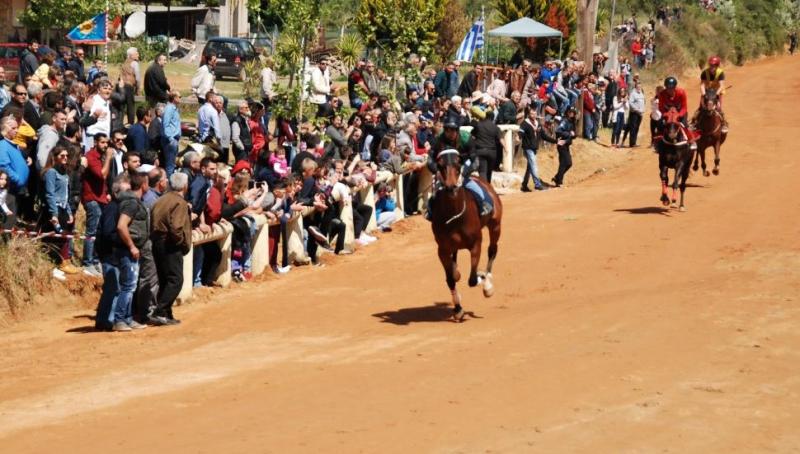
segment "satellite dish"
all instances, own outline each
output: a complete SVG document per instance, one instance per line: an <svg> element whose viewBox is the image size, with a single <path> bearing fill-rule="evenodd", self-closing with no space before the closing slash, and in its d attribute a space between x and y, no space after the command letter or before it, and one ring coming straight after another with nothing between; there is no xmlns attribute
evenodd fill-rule
<svg viewBox="0 0 800 454"><path fill-rule="evenodd" d="M129 16L124 27L125 33L129 38L137 38L145 32L146 24L146 16L144 12L138 11Z"/></svg>

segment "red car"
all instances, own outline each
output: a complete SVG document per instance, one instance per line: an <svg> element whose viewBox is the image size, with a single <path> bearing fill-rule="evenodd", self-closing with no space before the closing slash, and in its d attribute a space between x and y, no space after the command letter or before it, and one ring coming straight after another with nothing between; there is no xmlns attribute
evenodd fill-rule
<svg viewBox="0 0 800 454"><path fill-rule="evenodd" d="M16 80L19 70L21 54L28 44L24 43L10 43L0 43L0 66L2 66L5 71L6 80L12 81Z"/></svg>

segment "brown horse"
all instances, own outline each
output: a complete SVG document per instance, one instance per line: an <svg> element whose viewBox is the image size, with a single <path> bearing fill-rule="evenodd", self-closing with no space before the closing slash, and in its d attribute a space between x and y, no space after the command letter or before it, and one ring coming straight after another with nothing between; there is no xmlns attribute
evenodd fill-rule
<svg viewBox="0 0 800 454"><path fill-rule="evenodd" d="M685 211L684 196L687 180L694 155L687 138L685 136L686 131L678 116L678 112L673 109L664 114L661 135L655 145L659 156L659 168L662 187L661 203L665 206L670 205L670 199L667 194L667 187L669 182L668 169L675 169L675 175L672 186L672 197L671 201L672 207L679 207L679 211ZM680 205L677 205L677 195L678 187L680 187Z"/></svg>
<svg viewBox="0 0 800 454"><path fill-rule="evenodd" d="M471 258L471 267L468 283L471 288L483 281L483 293L487 298L493 295L492 268L498 249L497 244L501 233L502 203L491 185L481 179L474 179L491 198L495 209L489 214L481 217L477 201L473 195L459 183L461 164L460 154L455 150L445 150L439 153L436 163L441 180L442 189L438 190L431 202L432 228L438 247L438 255L445 271L447 284L451 292L454 309L453 317L457 321L462 321L465 315L459 294L456 289L456 282L460 280L460 273L457 266L457 252L461 249L469 250ZM481 254L482 230L485 225L489 231L488 263L485 274L479 274L477 269Z"/></svg>
<svg viewBox="0 0 800 454"><path fill-rule="evenodd" d="M716 91L712 90L707 90L696 118L696 133L700 136L697 142L697 154L694 160L693 170L697 172L700 162L702 167L704 176L708 177L710 174L707 170L705 158L705 152L708 147L713 147L715 155L713 174L719 176L720 154L721 145L726 141L727 133L722 133L722 119L717 110L718 98Z"/></svg>

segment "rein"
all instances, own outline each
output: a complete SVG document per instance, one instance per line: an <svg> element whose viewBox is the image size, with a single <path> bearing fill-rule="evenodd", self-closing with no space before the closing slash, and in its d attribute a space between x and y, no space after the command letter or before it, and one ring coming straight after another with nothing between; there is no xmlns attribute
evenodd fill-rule
<svg viewBox="0 0 800 454"><path fill-rule="evenodd" d="M459 213L448 219L444 224L448 225L452 222L463 216L466 210L466 196L463 200L463 205L462 209Z"/></svg>

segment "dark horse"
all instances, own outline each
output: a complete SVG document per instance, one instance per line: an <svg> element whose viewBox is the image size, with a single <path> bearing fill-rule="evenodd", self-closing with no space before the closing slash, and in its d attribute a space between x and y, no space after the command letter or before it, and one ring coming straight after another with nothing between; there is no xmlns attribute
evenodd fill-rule
<svg viewBox="0 0 800 454"><path fill-rule="evenodd" d="M726 141L727 133L722 133L722 128L723 124L721 116L717 110L718 98L716 91L712 90L707 90L703 98L703 102L696 117L696 131L700 136L697 142L697 154L694 160L693 170L698 171L698 163L702 163L703 175L707 177L711 174L707 170L705 158L705 152L708 147L713 147L715 156L713 174L719 176L720 152L721 145Z"/></svg>
<svg viewBox="0 0 800 454"><path fill-rule="evenodd" d="M460 273L457 266L457 252L461 249L469 250L471 258L471 266L468 284L471 288L477 285L483 280L483 294L488 298L494 294L491 271L498 249L497 244L501 233L502 203L491 185L480 179L474 179L491 198L494 206L493 212L481 218L477 202L472 194L459 183L461 164L459 153L455 150L444 150L438 155L436 163L441 180L442 188L438 190L431 203L431 212L432 228L438 247L438 255L445 271L447 284L451 292L454 309L454 319L462 322L465 313L461 305L461 298L456 289L456 282L460 280ZM482 230L484 226L488 227L490 244L488 248L488 262L485 274L479 275L477 269L481 254Z"/></svg>
<svg viewBox="0 0 800 454"><path fill-rule="evenodd" d="M662 186L661 200L664 206L670 205L670 199L667 194L667 188L669 180L668 169L675 169L675 175L672 187L672 207L677 207L677 190L680 185L680 200L679 211L685 211L684 196L686 185L693 157L693 152L682 131L684 127L678 116L678 112L673 109L666 113L663 118L660 140L656 143L659 159L659 167Z"/></svg>

